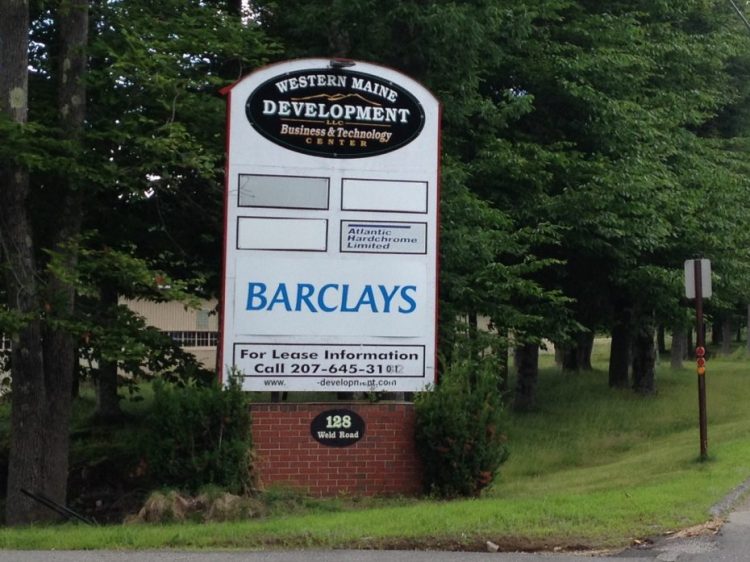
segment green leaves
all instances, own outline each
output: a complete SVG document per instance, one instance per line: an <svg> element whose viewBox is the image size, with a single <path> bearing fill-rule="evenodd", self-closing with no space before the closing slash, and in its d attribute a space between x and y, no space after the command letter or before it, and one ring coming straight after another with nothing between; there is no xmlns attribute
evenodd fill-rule
<svg viewBox="0 0 750 562"><path fill-rule="evenodd" d="M58 171L79 178L90 196L86 227L100 232L95 248L113 248L115 253L88 255L118 275L138 268L113 256L133 256L174 277L196 277L200 291L211 292L217 285L223 151L224 103L217 90L266 60L310 56L346 56L390 65L420 80L442 100L444 154L441 219L441 294L444 325L467 313L490 316L499 327L536 338L564 334L580 322L591 328L608 326L613 295L627 293L647 308L675 309L681 296L674 278L684 259L699 252L714 259L718 285L728 302L745 297L748 275L748 125L750 121L750 38L721 0L587 2L582 0L473 0L461 3L406 0L253 1L244 20L215 2L124 0L93 5L88 126L81 145L60 142L44 109L55 97L47 79L51 63L47 52L55 30L42 13L34 26L32 121L24 128L0 122L0 160L20 159L37 174L36 199L46 201ZM150 293L146 284L132 280L131 289Z"/></svg>
<svg viewBox="0 0 750 562"><path fill-rule="evenodd" d="M495 479L498 469L508 456L504 431L505 417L502 401L497 390L496 376L489 361L479 366L466 362L456 362L444 374L440 385L429 392L420 393L415 402L417 447L424 464L424 482L425 490L440 497L476 496Z"/></svg>
<svg viewBox="0 0 750 562"><path fill-rule="evenodd" d="M224 488L234 493L248 493L254 488L251 453L252 449L249 405L239 383L230 379L228 386L223 390L217 383L202 387L191 385L180 388L158 382L154 386L154 404L147 420L147 430L141 443L148 469L148 476L153 486L171 486L194 492L210 484Z"/></svg>

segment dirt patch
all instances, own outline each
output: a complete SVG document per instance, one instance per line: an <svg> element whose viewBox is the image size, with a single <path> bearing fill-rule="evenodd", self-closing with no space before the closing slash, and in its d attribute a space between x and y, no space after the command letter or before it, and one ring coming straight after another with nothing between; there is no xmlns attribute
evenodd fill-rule
<svg viewBox="0 0 750 562"><path fill-rule="evenodd" d="M594 549L592 546L577 542L566 543L562 541L545 540L522 537L484 537L464 538L429 537L417 539L388 539L377 541L359 541L357 548L374 548L384 550L426 550L480 552L488 552L488 541L497 547L497 552L524 552L528 553L541 552L557 552L561 553L588 552Z"/></svg>
<svg viewBox="0 0 750 562"><path fill-rule="evenodd" d="M468 552L489 552L488 542L493 544L492 552L524 552L528 553L543 552L602 554L610 554L612 551L603 551L583 542L546 539L534 539L526 537L431 536L418 538L386 538L364 537L341 547L346 549L361 550L402 550ZM309 548L330 546L308 535L304 535L264 540L260 546L268 548Z"/></svg>
<svg viewBox="0 0 750 562"><path fill-rule="evenodd" d="M724 519L717 518L710 521L697 525L669 534L667 538L670 539L675 539L690 538L702 536L712 536L718 534L725 522Z"/></svg>

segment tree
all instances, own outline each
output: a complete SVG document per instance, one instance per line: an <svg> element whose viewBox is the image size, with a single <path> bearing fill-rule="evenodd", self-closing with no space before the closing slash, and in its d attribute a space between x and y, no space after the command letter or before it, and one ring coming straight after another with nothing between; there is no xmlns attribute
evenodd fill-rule
<svg viewBox="0 0 750 562"><path fill-rule="evenodd" d="M5 140L0 145L0 162L5 201L0 216L4 286L9 304L0 311L1 330L12 335L12 431L6 520L12 524L50 519L54 514L21 494L21 488L41 492L59 502L65 503L71 387L77 347L91 345L91 327L100 327L107 322L90 322L74 304L82 250L89 256L104 256L84 246L93 243L104 251L108 240L117 252L127 247L133 232L122 229L129 220L113 225L113 211L124 201L145 201L149 188L170 193L172 201L190 200L189 193L198 193L219 210L220 190L205 190L206 184L218 184L222 156L223 103L217 89L243 71L240 63L260 61L266 48L255 26L241 24L236 1L230 3L235 15L229 16L223 3L160 3L161 12L154 14L152 4L137 1L92 3L96 16L88 22L89 1L73 0L53 4L35 3L30 14L28 3L8 0L2 3L0 90L8 104L0 104L0 129ZM115 47L102 57L102 35L137 45L137 37L127 18L140 25L146 41L142 49L127 49L119 59ZM139 250L152 260L162 259L176 270L201 261L167 260L152 237L142 236ZM148 336L148 330L131 317L114 314L111 305L102 313ZM186 232L197 222L195 213L169 219L182 224ZM220 254L213 235L214 246L201 254L204 264ZM154 338L144 337L167 358L176 356ZM107 218L98 238L88 231L103 217ZM120 208L137 214L141 209L125 206ZM117 332L121 327L112 324L104 331ZM177 206L156 213L177 213ZM89 24L97 41L88 40ZM100 357L121 360L109 352ZM205 238L185 235L188 242ZM101 267L112 265L101 259Z"/></svg>
<svg viewBox="0 0 750 562"><path fill-rule="evenodd" d="M496 198L513 209L507 195L517 192L519 184L540 194L518 207L531 220L542 218L564 232L560 245L550 248L550 254L565 263L564 276L547 278L547 286L556 286L575 300L575 318L590 331L609 329L615 322L619 327L611 371L617 386L627 382L629 338L643 325L653 322L654 313L675 315L680 292L675 274L700 245L712 253L736 245L736 232L722 239L706 233L706 225L694 222L708 198L727 195L727 173L713 164L722 152L697 132L724 107L734 102L736 89L720 61L730 59L730 45L739 45L726 27L728 14L702 2L686 2L677 10L658 3L575 3L549 5L547 17L541 11L534 21L540 38L518 57L525 62L504 75L514 77L516 89L533 98L534 111L528 112L507 136L512 146L495 156L487 178L508 178L506 186L495 180ZM727 232L730 223L743 224L745 219L725 220L747 205L737 200L725 214L722 205L713 206L716 231ZM518 146L530 146L521 162L535 175L519 172ZM727 257L729 263L738 264L745 260ZM622 311L629 311L632 319L624 321ZM631 323L630 335L621 328Z"/></svg>
<svg viewBox="0 0 750 562"><path fill-rule="evenodd" d="M89 327L102 361L132 362L112 351L113 334L131 334L143 328L113 306L117 294L152 291L153 283L120 277L110 257L127 255L149 271L192 280L191 288L209 294L216 285L221 193L223 103L216 90L269 57L346 56L393 66L423 82L444 102L443 151L441 347L446 363L468 350L472 357L506 349L511 337L526 353L517 393L518 403L533 404L536 370L534 347L545 337L570 348L568 367L585 367L592 334L608 331L614 336L609 385L626 387L631 366L638 391L653 391L653 323L675 325L686 315L681 299L681 262L700 251L715 264L717 297L710 306L717 317L747 302L750 277L747 134L750 117L750 39L721 0L687 0L683 2L558 0L471 0L463 3L410 0L329 0L324 2L252 0L245 20L238 0L91 2L90 39L85 39L85 5L73 0L52 4L16 0L0 0L0 134L0 174L5 198L0 213L0 241L7 306L0 312L3 331L13 334L14 414L34 439L13 438L15 458L43 458L44 441L64 431L67 401L55 397L66 390L74 343ZM34 467L24 484L60 499L59 484L39 484L49 476ZM487 342L474 327L480 314L489 318L496 333ZM80 260L92 258L113 269L96 278ZM73 285L86 295L74 309ZM53 352L63 359L57 372L49 357ZM86 81L80 79L89 54Z"/></svg>
<svg viewBox="0 0 750 562"><path fill-rule="evenodd" d="M512 89L513 84L499 82L492 73L509 58L503 47L510 44L521 51L532 29L526 7L507 1L478 1L455 3L407 1L331 0L322 11L319 5L298 1L285 3L283 11L276 3L259 0L252 3L265 30L285 46L281 58L305 56L343 56L390 65L423 82L443 102L443 150L441 224L440 348L444 359L449 363L457 341L477 335L470 320L480 315L490 318L496 334L494 349L506 349L510 332L519 341L564 332L569 324L565 307L568 302L558 291L546 289L540 282L541 270L555 267L559 262L537 256L537 248L556 245L559 232L545 221L519 221L512 207L490 199L484 186L496 183L496 178L486 179L480 155L485 155L485 161L508 146L499 144L499 135L531 109L531 99ZM486 349L482 343L468 346L475 349Z"/></svg>
<svg viewBox="0 0 750 562"><path fill-rule="evenodd" d="M57 501L65 502L67 478L68 427L71 371L69 336L41 316L44 309L54 318L63 319L72 304L70 291L54 277L41 277L38 269L35 242L37 235L31 222L29 173L24 164L3 154L2 177L6 198L0 225L9 313L23 321L14 335L11 356L12 375L11 398L11 435L6 522L16 524L51 518L46 509L22 495L21 489L42 492ZM6 16L0 29L0 40L3 44L0 86L0 107L4 116L19 125L26 125L28 110L28 46L29 8L27 2L3 2L0 7ZM75 7L63 17L67 26L62 38L64 75L72 81L80 79L75 62L78 58L65 49L78 41L77 26L70 14L78 11ZM73 132L78 126L76 108L69 105L76 85L70 84L61 92L60 106L63 125ZM69 198L63 195L61 238L70 235L69 228L75 229L77 216ZM16 129L18 134L29 130Z"/></svg>
<svg viewBox="0 0 750 562"><path fill-rule="evenodd" d="M274 46L264 40L257 25L241 21L237 2L149 2L129 0L99 5L94 13L96 29L101 30L91 42L91 99L89 119L93 125L91 151L99 168L85 223L86 231L95 233L88 240L95 254L106 249L127 253L173 279L183 279L191 292L204 296L218 295L221 250L224 142L223 137L225 105L218 90L262 62ZM102 275L99 295L88 303L98 303L101 320L117 316L117 297L158 298L150 288L114 270L112 276ZM105 362L98 371L100 415L117 415L117 383L115 366Z"/></svg>
<svg viewBox="0 0 750 562"><path fill-rule="evenodd" d="M66 496L68 456L68 429L71 405L71 387L75 356L75 339L67 324L73 314L74 292L72 286L45 268L45 261L37 255L39 241L44 237L33 224L32 196L28 170L5 156L3 164L5 183L9 204L5 206L1 229L9 312L25 319L14 339L11 357L12 377L11 436L6 519L10 525L52 518L50 512L24 495L22 489L40 492L63 504ZM73 1L60 5L55 13L60 27L54 54L59 62L57 100L59 142L72 151L80 144L85 114L85 81L88 2ZM26 124L28 89L29 8L25 2L10 2L6 27L0 29L3 52L14 59L1 67L8 71L8 83L2 86L11 111L6 113L15 123ZM48 230L54 233L47 241L49 249L66 254L65 260L70 268L75 268L76 257L69 244L81 232L81 186L75 174L61 174L56 177L58 189L56 193L57 211Z"/></svg>
<svg viewBox="0 0 750 562"><path fill-rule="evenodd" d="M610 360L608 372L609 376L609 386L613 388L627 388L629 381L629 369L631 353L632 333L632 313L628 299L624 298L615 299L611 332Z"/></svg>
<svg viewBox="0 0 750 562"><path fill-rule="evenodd" d="M28 170L22 161L4 156L0 173L5 200L0 212L0 241L2 245L5 285L8 302L8 315L26 324L14 334L11 357L14 373L12 384L12 428L22 428L27 439L12 439L11 454L18 464L29 465L44 454L46 442L38 438L30 438L43 431L46 414L33 407L31 416L22 415L22 409L33 400L39 398L38 391L46 389L42 371L41 324L36 318L38 294L32 232L27 205L29 194ZM4 15L0 24L0 41L3 47L0 51L0 110L4 132L21 136L25 131L28 112L28 35L29 9L27 1L3 0L0 4L0 10ZM43 486L50 466L44 464L25 474L18 470L10 471L8 487L16 491L22 486L32 486L39 490ZM22 502L7 518L8 523L22 522L34 516L35 507L28 502ZM42 393L40 403L46 408L46 395Z"/></svg>

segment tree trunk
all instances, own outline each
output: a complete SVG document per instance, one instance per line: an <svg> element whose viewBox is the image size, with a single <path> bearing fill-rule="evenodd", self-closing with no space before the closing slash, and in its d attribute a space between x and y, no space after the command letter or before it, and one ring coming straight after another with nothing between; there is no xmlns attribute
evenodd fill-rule
<svg viewBox="0 0 750 562"><path fill-rule="evenodd" d="M683 326L674 326L672 334L672 341L670 353L670 364L672 369L679 369L683 367L683 358L685 357L687 345L687 329Z"/></svg>
<svg viewBox="0 0 750 562"><path fill-rule="evenodd" d="M640 321L635 335L633 349L633 389L638 393L644 395L655 393L655 374L656 348L654 344L655 331L652 321L648 318Z"/></svg>
<svg viewBox="0 0 750 562"><path fill-rule="evenodd" d="M563 357L563 370L572 371L592 371L591 356L593 349L594 335L593 331L577 333L572 344L566 347Z"/></svg>
<svg viewBox="0 0 750 562"><path fill-rule="evenodd" d="M629 374L631 347L631 315L629 309L623 304L615 304L615 316L611 334L611 350L609 364L609 386L612 388L627 388L629 381Z"/></svg>
<svg viewBox="0 0 750 562"><path fill-rule="evenodd" d="M470 362L478 368L480 355L479 342L478 316L476 312L470 312L468 315L468 327ZM476 367L470 370L469 379L469 384L472 389L476 388L477 382L477 376Z"/></svg>
<svg viewBox="0 0 750 562"><path fill-rule="evenodd" d="M6 523L12 525L51 519L49 510L31 500L21 493L20 489L45 490L45 447L44 436L47 398L45 387L41 324L39 320L36 268L33 233L28 211L29 183L28 171L14 161L1 161L0 166L0 191L3 195L3 202L0 206L0 233L8 307L13 312L28 316L32 319L12 337L11 356L11 419L6 508ZM0 0L0 84L0 114L23 126L27 122L28 102L28 54L29 8L27 0Z"/></svg>
<svg viewBox="0 0 750 562"><path fill-rule="evenodd" d="M496 351L498 358L499 367L498 378L498 391L504 395L508 392L509 384L509 347L506 339L498 347Z"/></svg>
<svg viewBox="0 0 750 562"><path fill-rule="evenodd" d="M120 408L120 398L118 394L118 366L116 361L110 361L100 357L96 378L96 406L95 415L100 421L109 422L120 420L123 412ZM109 327L114 321L118 300L117 290L112 285L105 285L100 290L100 304L105 320L105 327Z"/></svg>
<svg viewBox="0 0 750 562"><path fill-rule="evenodd" d="M80 347L77 346L75 349L74 368L72 384L71 391L71 399L74 401L80 397L81 370L80 365Z"/></svg>
<svg viewBox="0 0 750 562"><path fill-rule="evenodd" d="M554 356L555 364L560 368L562 368L564 361L565 349L562 343L554 343L554 349L555 351Z"/></svg>
<svg viewBox="0 0 750 562"><path fill-rule="evenodd" d="M243 0L229 0L227 3L227 7L229 12L234 15L241 16L243 13Z"/></svg>
<svg viewBox="0 0 750 562"><path fill-rule="evenodd" d="M721 331L721 345L722 355L727 356L731 355L732 347L733 329L731 316L727 316L722 322Z"/></svg>
<svg viewBox="0 0 750 562"><path fill-rule="evenodd" d="M721 324L719 320L715 319L711 325L711 342L713 346L719 346L721 343L720 339L721 329ZM705 336L705 331L704 334L704 341L706 341Z"/></svg>
<svg viewBox="0 0 750 562"><path fill-rule="evenodd" d="M122 419L122 411L120 407L120 397L118 393L118 366L116 362L112 361L107 361L102 359L97 370L96 387L96 403L95 416L100 422L109 423Z"/></svg>
<svg viewBox="0 0 750 562"><path fill-rule="evenodd" d="M581 370L590 371L593 369L591 360L592 356L595 336L594 331L582 333L578 339L579 343L578 347L579 349L579 359L578 359Z"/></svg>
<svg viewBox="0 0 750 562"><path fill-rule="evenodd" d="M45 325L43 344L48 397L48 428L45 432L49 461L46 467L47 495L60 503L66 502L69 454L69 431L72 406L72 390L75 367L77 341L70 331L53 323ZM66 140L75 145L80 143L86 116L86 101L85 78L87 63L88 21L88 2L84 0L70 0L60 5L57 16L60 49L58 65L58 115ZM58 191L61 201L58 210L55 236L51 247L59 256L63 267L69 272L75 272L78 263L77 244L82 222L82 186L75 177L67 175L58 178ZM56 319L73 320L75 305L75 288L69 282L50 273L45 292L45 305Z"/></svg>
<svg viewBox="0 0 750 562"><path fill-rule="evenodd" d="M58 519L54 512L25 496L20 489L42 493L59 503L65 503L66 498L72 382L76 342L71 334L58 328L56 322L42 323L40 311L49 319L66 321L72 317L74 290L70 285L51 275L46 281L44 295L40 293L38 279L42 276L35 261L37 243L28 208L29 186L28 172L11 162L3 162L0 171L4 200L0 210L0 239L6 264L6 286L9 306L12 311L28 315L32 320L13 337L12 364L11 430L6 509L6 523L13 525ZM62 127L68 140L76 141L83 127L85 111L85 94L83 78L87 37L87 2L69 4L57 14L61 38L58 108ZM0 95L0 111L19 124L26 123L28 92L28 3L24 0L0 0ZM49 229L56 232L56 240L50 245L58 254L64 267L74 269L76 265L76 251L70 244L80 234L81 214L81 191L62 178L58 185L58 222Z"/></svg>
<svg viewBox="0 0 750 562"><path fill-rule="evenodd" d="M498 337L492 347L493 353L497 360L498 371L497 388L501 395L505 395L508 391L509 385L509 346L508 331L499 327L495 324Z"/></svg>
<svg viewBox="0 0 750 562"><path fill-rule="evenodd" d="M2 44L0 51L0 94L0 112L14 122L22 125L27 122L28 106L28 55L29 7L28 0L0 0L0 12L3 16L0 20L0 40ZM11 163L3 162L3 169L7 172Z"/></svg>
<svg viewBox="0 0 750 562"><path fill-rule="evenodd" d="M657 330L657 347L659 355L664 355L667 353L665 328L663 324L659 324Z"/></svg>
<svg viewBox="0 0 750 562"><path fill-rule="evenodd" d="M534 408L536 396L536 389L538 378L538 366L539 346L535 343L527 343L519 346L516 353L517 367L517 377L514 407L515 411L529 411Z"/></svg>
<svg viewBox="0 0 750 562"><path fill-rule="evenodd" d="M748 352L750 352L750 304L748 304L747 307L747 342L746 347Z"/></svg>

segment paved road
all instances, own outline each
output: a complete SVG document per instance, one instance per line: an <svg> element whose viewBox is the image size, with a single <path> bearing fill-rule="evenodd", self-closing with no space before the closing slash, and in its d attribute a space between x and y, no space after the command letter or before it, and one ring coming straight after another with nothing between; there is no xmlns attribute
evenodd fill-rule
<svg viewBox="0 0 750 562"><path fill-rule="evenodd" d="M728 521L717 535L709 534L695 537L662 539L646 548L633 549L611 556L602 556L550 554L423 552L404 551L321 551L255 552L218 552L148 551L126 552L82 551L0 551L0 562L239 562L580 562L750 562L750 497L730 514Z"/></svg>
<svg viewBox="0 0 750 562"><path fill-rule="evenodd" d="M654 562L654 557L600 558L553 555L518 554L494 554L439 552L388 551L342 551L322 552L314 551L257 553L247 552L215 553L200 552L196 553L174 552L137 552L123 553L101 552L42 552L0 551L0 561L5 562L208 562L572 562L580 560L586 561L623 562Z"/></svg>
<svg viewBox="0 0 750 562"><path fill-rule="evenodd" d="M727 521L721 528L718 534L707 534L693 537L661 539L655 544L645 549L635 549L619 554L626 561L628 556L634 556L631 561L640 559L645 555L658 562L750 562L750 497L746 497L730 514ZM747 483L741 488L745 493L748 488Z"/></svg>

